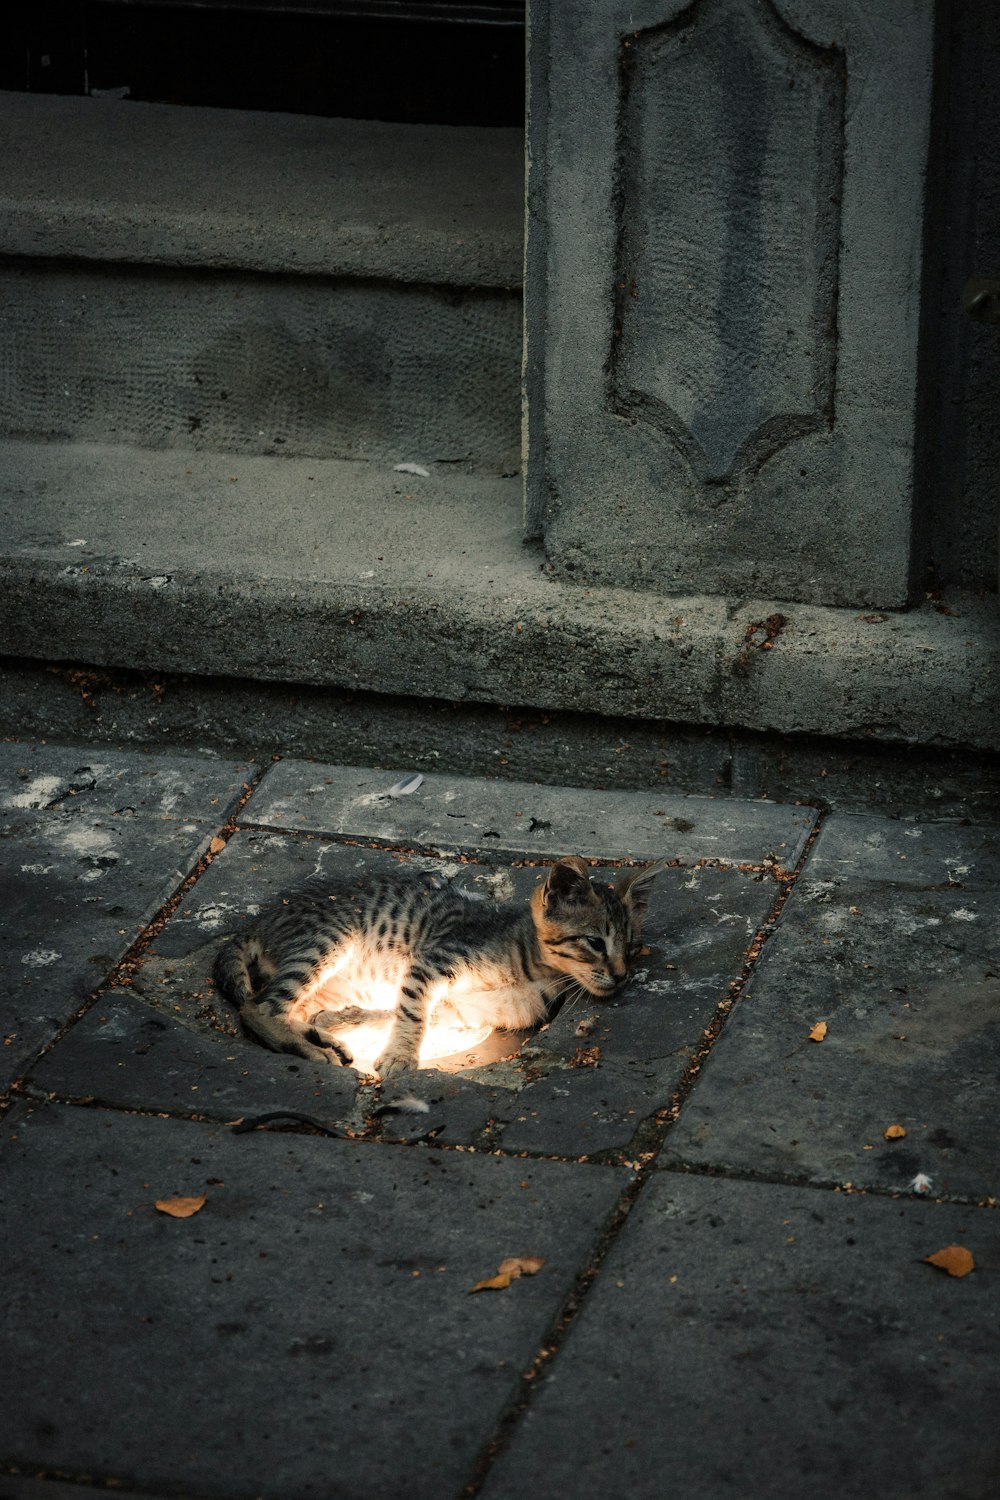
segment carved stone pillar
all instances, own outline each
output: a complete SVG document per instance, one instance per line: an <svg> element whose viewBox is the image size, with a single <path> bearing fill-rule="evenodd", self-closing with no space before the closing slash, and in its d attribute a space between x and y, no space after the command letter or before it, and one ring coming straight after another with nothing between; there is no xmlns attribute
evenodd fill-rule
<svg viewBox="0 0 1000 1500"><path fill-rule="evenodd" d="M531 0L526 374L528 531L543 535L552 568L568 578L675 592L750 594L820 603L891 607L907 603L915 566L915 493L918 463L917 381L935 0Z"/></svg>

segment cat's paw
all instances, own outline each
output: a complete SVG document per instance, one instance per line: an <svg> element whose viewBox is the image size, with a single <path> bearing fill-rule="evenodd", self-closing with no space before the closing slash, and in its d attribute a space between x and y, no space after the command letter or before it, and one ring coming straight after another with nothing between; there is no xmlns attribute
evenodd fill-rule
<svg viewBox="0 0 1000 1500"><path fill-rule="evenodd" d="M403 1053L394 1053L388 1050L375 1061L374 1070L382 1081L412 1070L418 1067L418 1057Z"/></svg>
<svg viewBox="0 0 1000 1500"><path fill-rule="evenodd" d="M343 1059L338 1050L331 1045L316 1045L307 1041L303 1041L299 1049L300 1055L324 1066L333 1066L338 1067L343 1065Z"/></svg>

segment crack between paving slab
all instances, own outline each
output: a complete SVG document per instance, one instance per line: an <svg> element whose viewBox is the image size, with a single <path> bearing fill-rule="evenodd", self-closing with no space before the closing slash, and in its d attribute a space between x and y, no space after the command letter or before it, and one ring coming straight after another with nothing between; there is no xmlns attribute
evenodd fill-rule
<svg viewBox="0 0 1000 1500"><path fill-rule="evenodd" d="M678 1117L684 1103L698 1082L701 1070L711 1053L732 1011L743 994L760 958L765 944L775 931L782 913L808 860L828 814L820 810L794 869L789 870L776 863L764 862L763 866L737 866L742 871L763 869L779 883L780 890L765 920L758 928L744 954L744 963L740 976L729 983L725 997L717 1003L715 1016L706 1028L667 1106L657 1111L644 1124L649 1140L642 1141L643 1125L639 1128L628 1149L641 1167L647 1166L663 1147L668 1132Z"/></svg>
<svg viewBox="0 0 1000 1500"><path fill-rule="evenodd" d="M746 985L819 836L827 814L820 811L793 871L771 861L758 866L737 866L742 870L765 873L780 883L779 894L746 951L741 977L731 982L667 1106L655 1112L641 1124L625 1152L602 1152L599 1163L595 1158L576 1158L594 1165L616 1163L630 1168L636 1174L624 1189L603 1233L599 1237L587 1265L578 1275L554 1323L543 1338L532 1361L521 1374L519 1384L473 1466L472 1477L460 1492L459 1500L472 1500L480 1491L496 1461L508 1447L543 1372L557 1355L636 1202L656 1169L655 1162L671 1128L697 1082L703 1066ZM702 865L716 865L719 861L703 860Z"/></svg>
<svg viewBox="0 0 1000 1500"><path fill-rule="evenodd" d="M963 1207L1000 1210L1000 1200L991 1196L977 1198L969 1195L949 1194L916 1193L903 1187L896 1188L882 1187L876 1184L858 1185L850 1181L811 1178L805 1175L785 1174L743 1167L721 1167L712 1165L672 1162L667 1166L655 1169L662 1175L674 1174L713 1178L813 1190L822 1193L834 1192L849 1196L881 1197L896 1201L909 1200Z"/></svg>
<svg viewBox="0 0 1000 1500"><path fill-rule="evenodd" d="M239 812L256 791L268 767L263 765L250 775L243 785L243 790L237 804L226 821L211 838L208 846L193 867L142 930L101 984L92 991L69 1019L63 1023L54 1036L38 1050L0 1097L0 1119L6 1113L14 1099L23 1095L25 1080L37 1065L90 1010L108 991L129 987L150 946L188 893L223 850L237 830Z"/></svg>
<svg viewBox="0 0 1000 1500"><path fill-rule="evenodd" d="M141 1500L149 1493L139 1483L116 1475L100 1474L65 1469L58 1466L35 1462L15 1460L0 1461L0 1477L23 1478L39 1482L41 1486L50 1481L104 1491L123 1500ZM157 1495L165 1498L172 1494L179 1500L216 1500L206 1492L195 1492L187 1485L181 1490L169 1485L157 1487Z"/></svg>

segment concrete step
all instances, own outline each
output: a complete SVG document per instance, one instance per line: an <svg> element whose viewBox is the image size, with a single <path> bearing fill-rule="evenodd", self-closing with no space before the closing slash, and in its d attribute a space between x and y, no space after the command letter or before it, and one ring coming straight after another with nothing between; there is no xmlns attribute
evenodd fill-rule
<svg viewBox="0 0 1000 1500"><path fill-rule="evenodd" d="M427 479L395 473L389 465L161 451L84 444L9 442L2 448L0 582L5 602L0 651L10 657L342 689L660 721L932 746L995 748L999 729L1000 629L995 598L957 597L890 614L707 596L661 597L560 583L547 575L541 553L521 540L520 483L437 463Z"/></svg>
<svg viewBox="0 0 1000 1500"><path fill-rule="evenodd" d="M0 205L0 433L242 453L278 453L369 459L465 461L498 473L519 461L523 149L521 131L401 125L0 93L0 146L6 169Z"/></svg>

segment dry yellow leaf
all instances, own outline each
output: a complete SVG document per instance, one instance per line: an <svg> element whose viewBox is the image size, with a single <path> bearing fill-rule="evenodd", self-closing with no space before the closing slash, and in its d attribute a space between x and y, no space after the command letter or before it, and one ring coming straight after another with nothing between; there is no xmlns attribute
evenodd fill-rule
<svg viewBox="0 0 1000 1500"><path fill-rule="evenodd" d="M972 1255L965 1247L958 1245L950 1245L925 1258L926 1262L946 1271L949 1276L956 1277L963 1277L973 1270L975 1263Z"/></svg>
<svg viewBox="0 0 1000 1500"><path fill-rule="evenodd" d="M546 1264L546 1258L535 1256L519 1256L506 1258L499 1266L495 1276L482 1280L469 1289L471 1293L487 1290L496 1290L508 1288L512 1281L523 1275L534 1275Z"/></svg>
<svg viewBox="0 0 1000 1500"><path fill-rule="evenodd" d="M891 1124L885 1128L883 1135L886 1140L894 1140L904 1138L907 1134L906 1128L898 1124Z"/></svg>
<svg viewBox="0 0 1000 1500"><path fill-rule="evenodd" d="M505 1259L498 1268L498 1274L508 1274L512 1277L523 1275L534 1275L546 1264L546 1258L535 1256L519 1256Z"/></svg>
<svg viewBox="0 0 1000 1500"><path fill-rule="evenodd" d="M158 1211L176 1218L187 1218L199 1212L206 1202L206 1195L202 1194L194 1197L179 1196L161 1200L155 1200L155 1207Z"/></svg>
<svg viewBox="0 0 1000 1500"><path fill-rule="evenodd" d="M210 842L209 849L213 855L220 853L225 847L225 840L218 836L214 836Z"/></svg>
<svg viewBox="0 0 1000 1500"><path fill-rule="evenodd" d="M809 1033L809 1039L815 1042L822 1042L827 1034L828 1026L825 1021L818 1021L812 1028Z"/></svg>
<svg viewBox="0 0 1000 1500"><path fill-rule="evenodd" d="M493 1277L482 1280L469 1289L471 1294L485 1290L505 1289L510 1286L512 1278L509 1273L500 1273Z"/></svg>

